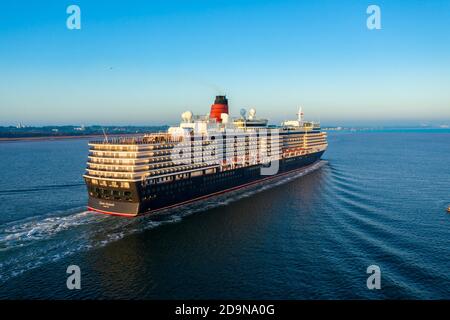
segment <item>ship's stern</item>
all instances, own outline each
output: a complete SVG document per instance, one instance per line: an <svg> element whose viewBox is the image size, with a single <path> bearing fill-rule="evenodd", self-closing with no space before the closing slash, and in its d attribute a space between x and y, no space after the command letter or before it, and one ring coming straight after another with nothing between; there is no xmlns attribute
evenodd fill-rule
<svg viewBox="0 0 450 320"><path fill-rule="evenodd" d="M134 217L140 214L140 206L139 202L124 202L104 199L96 198L89 195L88 206L88 210L105 214L128 217Z"/></svg>
<svg viewBox="0 0 450 320"><path fill-rule="evenodd" d="M142 139L122 137L103 141L93 141L88 144L90 148L89 153L86 171L84 178L89 196L88 205L89 210L107 214L129 217L133 217L139 215L144 210L140 193L141 180L143 176L149 169L147 157L148 153L153 151L153 146L145 143Z"/></svg>

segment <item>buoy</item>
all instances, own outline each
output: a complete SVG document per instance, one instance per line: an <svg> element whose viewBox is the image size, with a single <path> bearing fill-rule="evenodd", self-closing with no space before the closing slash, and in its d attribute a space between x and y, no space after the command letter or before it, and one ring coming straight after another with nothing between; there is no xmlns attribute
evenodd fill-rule
<svg viewBox="0 0 450 320"><path fill-rule="evenodd" d="M450 206L447 207L447 212L450 213Z"/></svg>

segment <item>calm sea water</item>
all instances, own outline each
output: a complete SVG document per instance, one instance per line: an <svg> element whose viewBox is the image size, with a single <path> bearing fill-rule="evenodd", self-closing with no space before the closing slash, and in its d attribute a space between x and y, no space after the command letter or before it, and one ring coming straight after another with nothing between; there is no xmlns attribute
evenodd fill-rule
<svg viewBox="0 0 450 320"><path fill-rule="evenodd" d="M450 299L450 215L444 212L450 201L450 131L396 131L392 132L331 132L329 138L330 146L321 164L303 174L267 185L169 212L161 216L126 219L85 212L87 196L82 179L87 153L87 140L77 140L0 143L0 298L77 298L148 299L185 298L320 299L401 298ZM66 287L66 267L74 264L82 269L82 290L69 291ZM381 290L371 291L366 288L366 267L377 264L381 269Z"/></svg>

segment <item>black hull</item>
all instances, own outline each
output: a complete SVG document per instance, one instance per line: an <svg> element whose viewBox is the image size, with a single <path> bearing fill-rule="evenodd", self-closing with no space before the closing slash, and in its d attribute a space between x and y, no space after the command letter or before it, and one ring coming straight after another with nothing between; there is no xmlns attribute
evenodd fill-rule
<svg viewBox="0 0 450 320"><path fill-rule="evenodd" d="M316 153L280 160L278 173L274 175L261 175L261 165L251 166L222 172L218 172L180 180L143 186L141 182L137 182L132 187L133 192L137 201L117 201L90 196L88 207L91 210L109 214L127 216L133 216L156 212L168 208L178 206L207 198L235 190L246 186L292 173L307 166L312 165L320 159L324 151Z"/></svg>

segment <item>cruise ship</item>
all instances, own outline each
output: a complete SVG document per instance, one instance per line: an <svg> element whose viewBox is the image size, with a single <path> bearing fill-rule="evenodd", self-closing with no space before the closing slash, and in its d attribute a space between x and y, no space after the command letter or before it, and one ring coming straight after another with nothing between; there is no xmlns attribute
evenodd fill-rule
<svg viewBox="0 0 450 320"><path fill-rule="evenodd" d="M182 114L180 125L169 128L166 132L153 133L132 137L128 136L109 138L105 135L103 140L89 142L88 162L84 178L89 195L88 210L107 214L130 217L151 213L201 200L260 183L265 183L275 178L293 174L319 161L328 146L326 133L321 130L320 123L316 122L304 121L302 109L299 109L296 119L285 121L279 125L269 125L267 119L258 118L253 108L248 111L241 109L240 116L233 118L229 115L228 99L224 96L217 96L208 114L199 116L187 111Z"/></svg>

